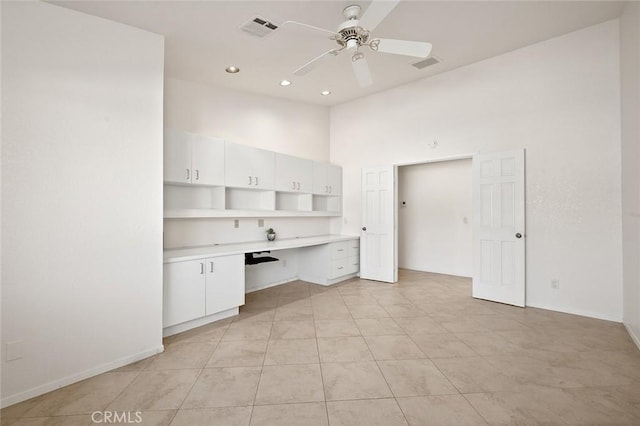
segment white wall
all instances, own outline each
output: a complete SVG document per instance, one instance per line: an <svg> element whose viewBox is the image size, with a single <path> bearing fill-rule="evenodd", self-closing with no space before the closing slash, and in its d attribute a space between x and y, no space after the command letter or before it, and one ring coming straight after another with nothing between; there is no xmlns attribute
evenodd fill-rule
<svg viewBox="0 0 640 426"><path fill-rule="evenodd" d="M306 104L215 86L205 85L168 78L165 82L165 126L214 137L219 137L233 142L319 161L329 161L329 107Z"/></svg>
<svg viewBox="0 0 640 426"><path fill-rule="evenodd" d="M624 322L640 348L640 118L640 2L627 2L621 18L621 48L622 138L622 216L623 238L624 314Z"/></svg>
<svg viewBox="0 0 640 426"><path fill-rule="evenodd" d="M2 348L2 406L7 405L158 352L162 349L162 162L163 37L42 2L2 2ZM6 343L22 340L22 359L6 362Z"/></svg>
<svg viewBox="0 0 640 426"><path fill-rule="evenodd" d="M472 175L471 159L445 161L398 167L398 264L400 268L470 277L472 272Z"/></svg>
<svg viewBox="0 0 640 426"><path fill-rule="evenodd" d="M306 104L254 94L216 86L205 85L173 79L165 79L165 126L214 137L219 137L233 142L319 161L329 161L329 111L327 107ZM251 241L265 239L264 230L272 227L278 232L278 238L284 238L328 234L330 229L329 218L265 218L264 228L258 228L258 219L240 219L240 229L233 228L233 219L209 219L165 220L164 248Z"/></svg>
<svg viewBox="0 0 640 426"><path fill-rule="evenodd" d="M360 189L360 167L410 162L482 151L496 151L526 147L527 283L527 305L620 321L622 317L620 154L619 21L614 20L527 47L474 64L335 107L331 109L331 161L344 166L344 219L331 222L333 232L358 233L361 220ZM551 289L550 280L560 279L560 290ZM432 150L426 145L437 138L439 146Z"/></svg>

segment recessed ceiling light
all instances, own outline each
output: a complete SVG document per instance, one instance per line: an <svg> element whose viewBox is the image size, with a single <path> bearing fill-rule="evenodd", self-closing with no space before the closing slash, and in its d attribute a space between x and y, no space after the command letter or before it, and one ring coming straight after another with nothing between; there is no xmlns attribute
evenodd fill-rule
<svg viewBox="0 0 640 426"><path fill-rule="evenodd" d="M225 71L228 73L237 73L241 70L238 67L234 66L228 66Z"/></svg>
<svg viewBox="0 0 640 426"><path fill-rule="evenodd" d="M323 96L327 96L331 94L331 91L325 90L321 92L322 97Z"/></svg>
<svg viewBox="0 0 640 426"><path fill-rule="evenodd" d="M291 81L287 80L282 80L280 83L281 86L288 86L292 84Z"/></svg>

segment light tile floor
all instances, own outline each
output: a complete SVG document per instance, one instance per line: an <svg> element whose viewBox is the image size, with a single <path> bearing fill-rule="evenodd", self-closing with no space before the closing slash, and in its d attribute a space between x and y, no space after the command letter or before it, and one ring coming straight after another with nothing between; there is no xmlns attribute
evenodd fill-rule
<svg viewBox="0 0 640 426"><path fill-rule="evenodd" d="M2 410L2 425L90 425L93 411L139 412L144 425L385 425L563 424L588 425L640 425L640 353L621 324L531 308L522 309L470 298L470 279L413 271L401 270L399 283L392 285L356 279L328 288L298 281L249 294L239 316L167 338L164 353Z"/></svg>

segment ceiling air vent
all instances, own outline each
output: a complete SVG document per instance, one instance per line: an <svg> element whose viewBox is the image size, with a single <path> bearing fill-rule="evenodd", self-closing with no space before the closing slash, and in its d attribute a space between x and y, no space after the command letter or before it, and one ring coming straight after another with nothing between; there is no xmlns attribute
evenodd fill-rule
<svg viewBox="0 0 640 426"><path fill-rule="evenodd" d="M264 37L270 34L276 30L279 27L266 19L256 16L240 27L242 31L257 37Z"/></svg>
<svg viewBox="0 0 640 426"><path fill-rule="evenodd" d="M440 62L437 58L433 57L430 57L413 64L411 65L419 69L421 69L440 63Z"/></svg>

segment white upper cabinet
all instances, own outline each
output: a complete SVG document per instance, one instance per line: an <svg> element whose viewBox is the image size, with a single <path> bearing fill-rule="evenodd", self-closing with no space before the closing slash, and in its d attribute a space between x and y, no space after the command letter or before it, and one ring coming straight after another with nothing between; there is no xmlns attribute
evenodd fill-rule
<svg viewBox="0 0 640 426"><path fill-rule="evenodd" d="M192 183L204 185L224 185L225 177L225 163L224 158L225 144L223 140L196 135L192 135L191 159L192 167Z"/></svg>
<svg viewBox="0 0 640 426"><path fill-rule="evenodd" d="M330 195L342 195L342 167L330 164L328 166L328 181L329 191Z"/></svg>
<svg viewBox="0 0 640 426"><path fill-rule="evenodd" d="M313 172L313 162L309 160L277 153L276 156L276 191L310 193L312 192Z"/></svg>
<svg viewBox="0 0 640 426"><path fill-rule="evenodd" d="M274 190L275 186L275 153L273 152L228 142L225 145L225 185L231 187Z"/></svg>
<svg viewBox="0 0 640 426"><path fill-rule="evenodd" d="M164 134L164 181L178 183L191 183L191 139L192 135L188 133L172 129L165 129Z"/></svg>
<svg viewBox="0 0 640 426"><path fill-rule="evenodd" d="M225 173L224 164L224 141L220 139L210 138L173 129L166 129L164 137L164 181L171 183L196 184L203 185L224 185L224 177Z"/></svg>
<svg viewBox="0 0 640 426"><path fill-rule="evenodd" d="M321 195L341 195L342 191L342 169L338 166L325 163L313 162L313 193Z"/></svg>

